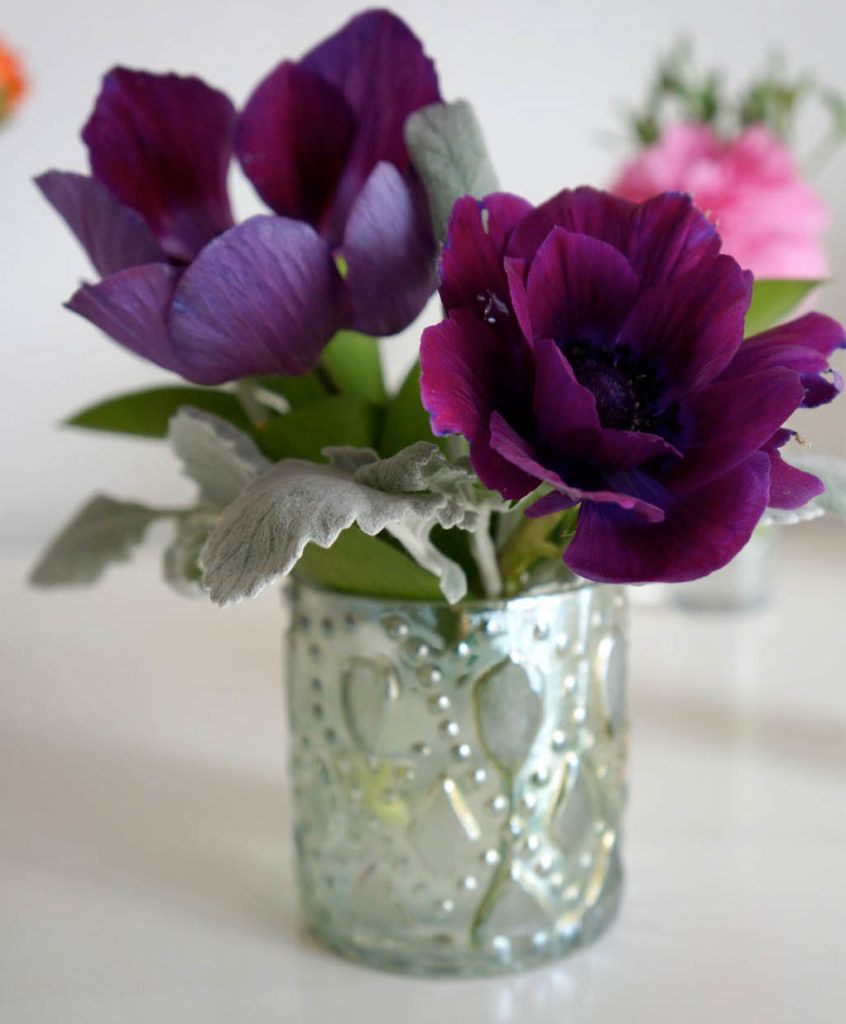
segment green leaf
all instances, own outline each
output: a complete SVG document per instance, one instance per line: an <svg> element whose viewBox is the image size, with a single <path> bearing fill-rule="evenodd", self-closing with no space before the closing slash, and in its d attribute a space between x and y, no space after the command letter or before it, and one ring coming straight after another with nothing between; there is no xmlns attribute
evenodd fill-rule
<svg viewBox="0 0 846 1024"><path fill-rule="evenodd" d="M750 307L746 316L744 337L749 337L766 330L785 319L811 291L820 286L822 282L817 280L760 279L754 282Z"/></svg>
<svg viewBox="0 0 846 1024"><path fill-rule="evenodd" d="M342 331L337 333L325 348L320 361L320 369L297 377L263 376L254 378L256 385L283 397L293 409L337 393L366 399L380 405L387 399L377 339L352 331Z"/></svg>
<svg viewBox="0 0 846 1024"><path fill-rule="evenodd" d="M331 549L323 549L313 544L307 546L296 568L296 576L313 585L324 589L371 596L421 600L442 600L442 595L436 577L419 566L405 553L379 537L369 537L354 526L340 534Z"/></svg>
<svg viewBox="0 0 846 1024"><path fill-rule="evenodd" d="M378 436L381 416L377 406L359 397L343 395L326 397L291 410L254 429L254 434L263 452L271 459L298 458L322 462L321 450L326 446L345 445L359 447L374 447Z"/></svg>
<svg viewBox="0 0 846 1024"><path fill-rule="evenodd" d="M442 241L446 236L446 227L454 201L467 194L480 198L498 189L497 179L487 151L481 129L471 105L462 99L449 104L439 103L422 108L411 115L405 123L405 138L412 161L426 188L435 236Z"/></svg>
<svg viewBox="0 0 846 1024"><path fill-rule="evenodd" d="M149 437L165 437L169 421L181 406L190 406L215 414L243 430L250 431L250 424L238 400L233 394L220 390L175 386L149 389L114 397L82 411L67 420L65 424L96 430Z"/></svg>
<svg viewBox="0 0 846 1024"><path fill-rule="evenodd" d="M93 498L76 514L49 546L30 576L30 583L43 587L88 584L96 582L110 562L129 560L133 551L142 541L150 524L167 513L130 502L124 502L100 495Z"/></svg>
<svg viewBox="0 0 846 1024"><path fill-rule="evenodd" d="M314 373L309 373L304 375L295 377L275 376L260 376L252 379L259 387L271 392L282 396L293 409L323 397L328 393Z"/></svg>
<svg viewBox="0 0 846 1024"><path fill-rule="evenodd" d="M417 360L410 370L396 395L390 399L386 409L383 428L379 441L379 450L382 455L387 457L421 440L437 444L444 450L446 442L444 438L435 437L432 432L429 415L423 407L420 395L420 366Z"/></svg>
<svg viewBox="0 0 846 1024"><path fill-rule="evenodd" d="M324 350L321 359L321 365L328 373L339 390L344 394L354 395L378 404L384 402L386 398L378 343L377 339L352 331L342 331L336 334Z"/></svg>

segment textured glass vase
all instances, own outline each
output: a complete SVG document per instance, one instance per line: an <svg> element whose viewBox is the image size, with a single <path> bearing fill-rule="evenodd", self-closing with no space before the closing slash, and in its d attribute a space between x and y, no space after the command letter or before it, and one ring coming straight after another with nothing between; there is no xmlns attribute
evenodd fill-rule
<svg viewBox="0 0 846 1024"><path fill-rule="evenodd" d="M626 601L620 588L587 585L500 602L458 606L373 599L326 593L298 585L292 588L287 680L296 846L301 902L308 925L335 950L382 968L422 974L491 974L538 965L594 938L613 917L620 894L620 819L625 797L626 723Z"/></svg>

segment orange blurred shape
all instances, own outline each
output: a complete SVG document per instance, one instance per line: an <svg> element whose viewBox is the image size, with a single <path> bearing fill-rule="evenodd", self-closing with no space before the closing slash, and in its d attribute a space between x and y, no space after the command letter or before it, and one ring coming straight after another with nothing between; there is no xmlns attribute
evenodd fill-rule
<svg viewBox="0 0 846 1024"><path fill-rule="evenodd" d="M21 61L13 50L0 38L0 120L12 113L28 90L28 84Z"/></svg>

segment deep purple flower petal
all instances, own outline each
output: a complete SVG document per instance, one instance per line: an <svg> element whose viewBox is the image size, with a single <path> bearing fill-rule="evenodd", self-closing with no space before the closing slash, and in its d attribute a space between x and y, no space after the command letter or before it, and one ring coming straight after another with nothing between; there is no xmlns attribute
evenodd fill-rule
<svg viewBox="0 0 846 1024"><path fill-rule="evenodd" d="M337 184L355 136L357 119L344 96L334 85L301 65L285 61L272 71L256 88L239 117L235 132L235 149L243 170L265 202L278 214L307 221L319 229L327 217ZM333 238L330 243L335 244L341 239Z"/></svg>
<svg viewBox="0 0 846 1024"><path fill-rule="evenodd" d="M734 378L774 367L787 367L800 375L804 389L803 406L814 407L831 401L843 388L842 376L828 366L828 359L836 349L846 347L846 335L842 326L831 318L819 313L811 313L747 339L739 349L734 358L723 374L724 378Z"/></svg>
<svg viewBox="0 0 846 1024"><path fill-rule="evenodd" d="M651 521L658 521L664 517L663 509L656 504L624 492L601 488L587 489L569 484L553 469L542 464L536 451L497 411L491 415L490 428L491 446L499 455L534 479L536 486L546 482L571 502L586 501L601 503L610 503ZM526 513L535 516L546 514L547 505L541 505L538 501ZM538 511L539 507L545 511Z"/></svg>
<svg viewBox="0 0 846 1024"><path fill-rule="evenodd" d="M683 493L700 487L730 470L764 445L798 407L802 398L802 387L795 373L779 367L744 377L719 381L686 397L682 411L684 460L671 468L664 478L676 493Z"/></svg>
<svg viewBox="0 0 846 1024"><path fill-rule="evenodd" d="M570 497L558 491L552 491L531 504L525 511L525 515L530 518L540 518L569 510L579 504L579 500Z"/></svg>
<svg viewBox="0 0 846 1024"><path fill-rule="evenodd" d="M66 304L68 308L89 320L120 344L137 354L167 369L187 376L171 345L166 324L167 313L181 272L168 264L155 263L125 269L93 285L83 285Z"/></svg>
<svg viewBox="0 0 846 1024"><path fill-rule="evenodd" d="M505 257L504 266L508 286L510 305L516 319L519 329L525 338L532 338L532 328L527 287L528 269L527 261L514 257ZM483 297L488 293L482 292Z"/></svg>
<svg viewBox="0 0 846 1024"><path fill-rule="evenodd" d="M712 263L719 255L721 241L715 227L694 204L690 196L677 193L665 193L651 199L635 208L630 235L625 251L640 280L642 289L685 276L695 269Z"/></svg>
<svg viewBox="0 0 846 1024"><path fill-rule="evenodd" d="M226 187L235 111L228 97L197 79L116 68L106 75L92 115L81 133L89 148L92 172L122 203L140 213L168 255L188 262L206 243L233 223Z"/></svg>
<svg viewBox="0 0 846 1024"><path fill-rule="evenodd" d="M333 214L334 235L339 237L355 198L377 163L384 160L393 163L402 173L410 167L403 134L405 121L411 112L441 100L434 64L425 54L419 40L399 18L385 10L371 10L356 16L338 32L309 52L300 62L304 68L321 76L341 91L357 118L358 130L337 189Z"/></svg>
<svg viewBox="0 0 846 1024"><path fill-rule="evenodd" d="M600 424L594 397L588 389L579 384L569 364L554 342L549 339L542 339L535 344L534 353L537 367L533 402L539 440L546 450L553 452L562 460L587 462L606 472L612 473L634 469L649 461L667 456L680 457L681 453L663 438L651 433L603 428Z"/></svg>
<svg viewBox="0 0 846 1024"><path fill-rule="evenodd" d="M308 224L279 217L258 215L225 233L207 246L185 272L173 300L169 320L174 351L199 381L218 383L260 373L303 374L315 366L323 348L342 323L344 289L328 246Z"/></svg>
<svg viewBox="0 0 846 1024"><path fill-rule="evenodd" d="M638 281L624 257L609 244L590 237L555 228L539 248L529 271L527 286L529 313L534 339L551 338L561 343L575 342L604 343L612 342L637 293Z"/></svg>
<svg viewBox="0 0 846 1024"><path fill-rule="evenodd" d="M672 397L708 383L721 373L734 357L742 342L744 320L751 296L751 276L742 271L732 257L720 256L716 260L698 267L686 274L650 288L640 297L623 324L618 340L652 365L662 377Z"/></svg>
<svg viewBox="0 0 846 1024"><path fill-rule="evenodd" d="M584 503L581 507L575 536L565 552L564 561L576 574L600 582L629 583L652 582L681 582L701 577L726 565L747 543L767 504L769 490L770 460L764 452L757 452L725 475L682 497L676 497L667 504L666 517L662 522L648 523L615 506Z"/></svg>
<svg viewBox="0 0 846 1024"><path fill-rule="evenodd" d="M573 233L587 235L607 243L619 251L625 253L630 235L635 206L627 200L587 187L581 187L574 190L566 189L540 205L523 219L509 240L508 255L530 261L550 232L557 226Z"/></svg>
<svg viewBox="0 0 846 1024"><path fill-rule="evenodd" d="M468 196L460 198L453 207L449 221L446 240L441 259L441 298L447 312L459 307L473 308L487 321L508 315L509 287L502 259L513 227L533 208L525 200L509 194L495 193L480 201Z"/></svg>
<svg viewBox="0 0 846 1024"><path fill-rule="evenodd" d="M522 221L509 242L508 255L530 260L553 228L557 226L569 232L588 235L612 246L626 256L644 288L685 274L701 264L713 261L719 253L720 239L714 227L693 204L689 196L673 193L660 195L639 206L619 197L586 187L564 191L542 204Z"/></svg>
<svg viewBox="0 0 846 1024"><path fill-rule="evenodd" d="M85 250L93 266L103 278L126 268L165 260L165 255L140 215L117 201L105 187L91 177L74 173L53 170L39 176L34 180L44 196L64 219Z"/></svg>
<svg viewBox="0 0 846 1024"><path fill-rule="evenodd" d="M794 467L785 461L778 449L795 436L793 431L782 429L777 431L763 449L770 458L771 462L770 494L768 503L769 507L781 509L793 509L800 508L813 498L825 492L825 487L821 480L812 474Z"/></svg>
<svg viewBox="0 0 846 1024"><path fill-rule="evenodd" d="M436 287L434 242L427 209L417 203L404 179L393 165L383 162L376 166L352 207L346 228L341 253L348 266L346 282L351 294L353 306L353 326L362 331L380 336L393 334L405 328L416 318Z"/></svg>
<svg viewBox="0 0 846 1024"><path fill-rule="evenodd" d="M537 486L534 479L498 455L490 446L490 414L493 409L517 410L530 401L530 383L527 366L527 352L517 349L505 338L483 323L470 310L455 310L449 319L424 330L420 350L422 402L431 417L433 431L438 435L461 433L469 440L472 463L481 480L509 500L522 498Z"/></svg>

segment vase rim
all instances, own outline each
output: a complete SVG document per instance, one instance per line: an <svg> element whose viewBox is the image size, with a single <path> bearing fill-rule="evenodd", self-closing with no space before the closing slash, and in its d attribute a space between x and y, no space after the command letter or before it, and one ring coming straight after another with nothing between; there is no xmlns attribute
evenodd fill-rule
<svg viewBox="0 0 846 1024"><path fill-rule="evenodd" d="M334 600L346 604L354 603L370 607L389 605L393 607L428 608L457 612L482 613L499 610L544 599L561 598L588 590L600 588L623 589L617 585L597 582L578 577L570 581L541 584L511 597L489 598L474 598L451 605L444 599L421 599L372 595L327 589L297 578L290 579L282 590L283 598L287 590L310 592L324 599Z"/></svg>

